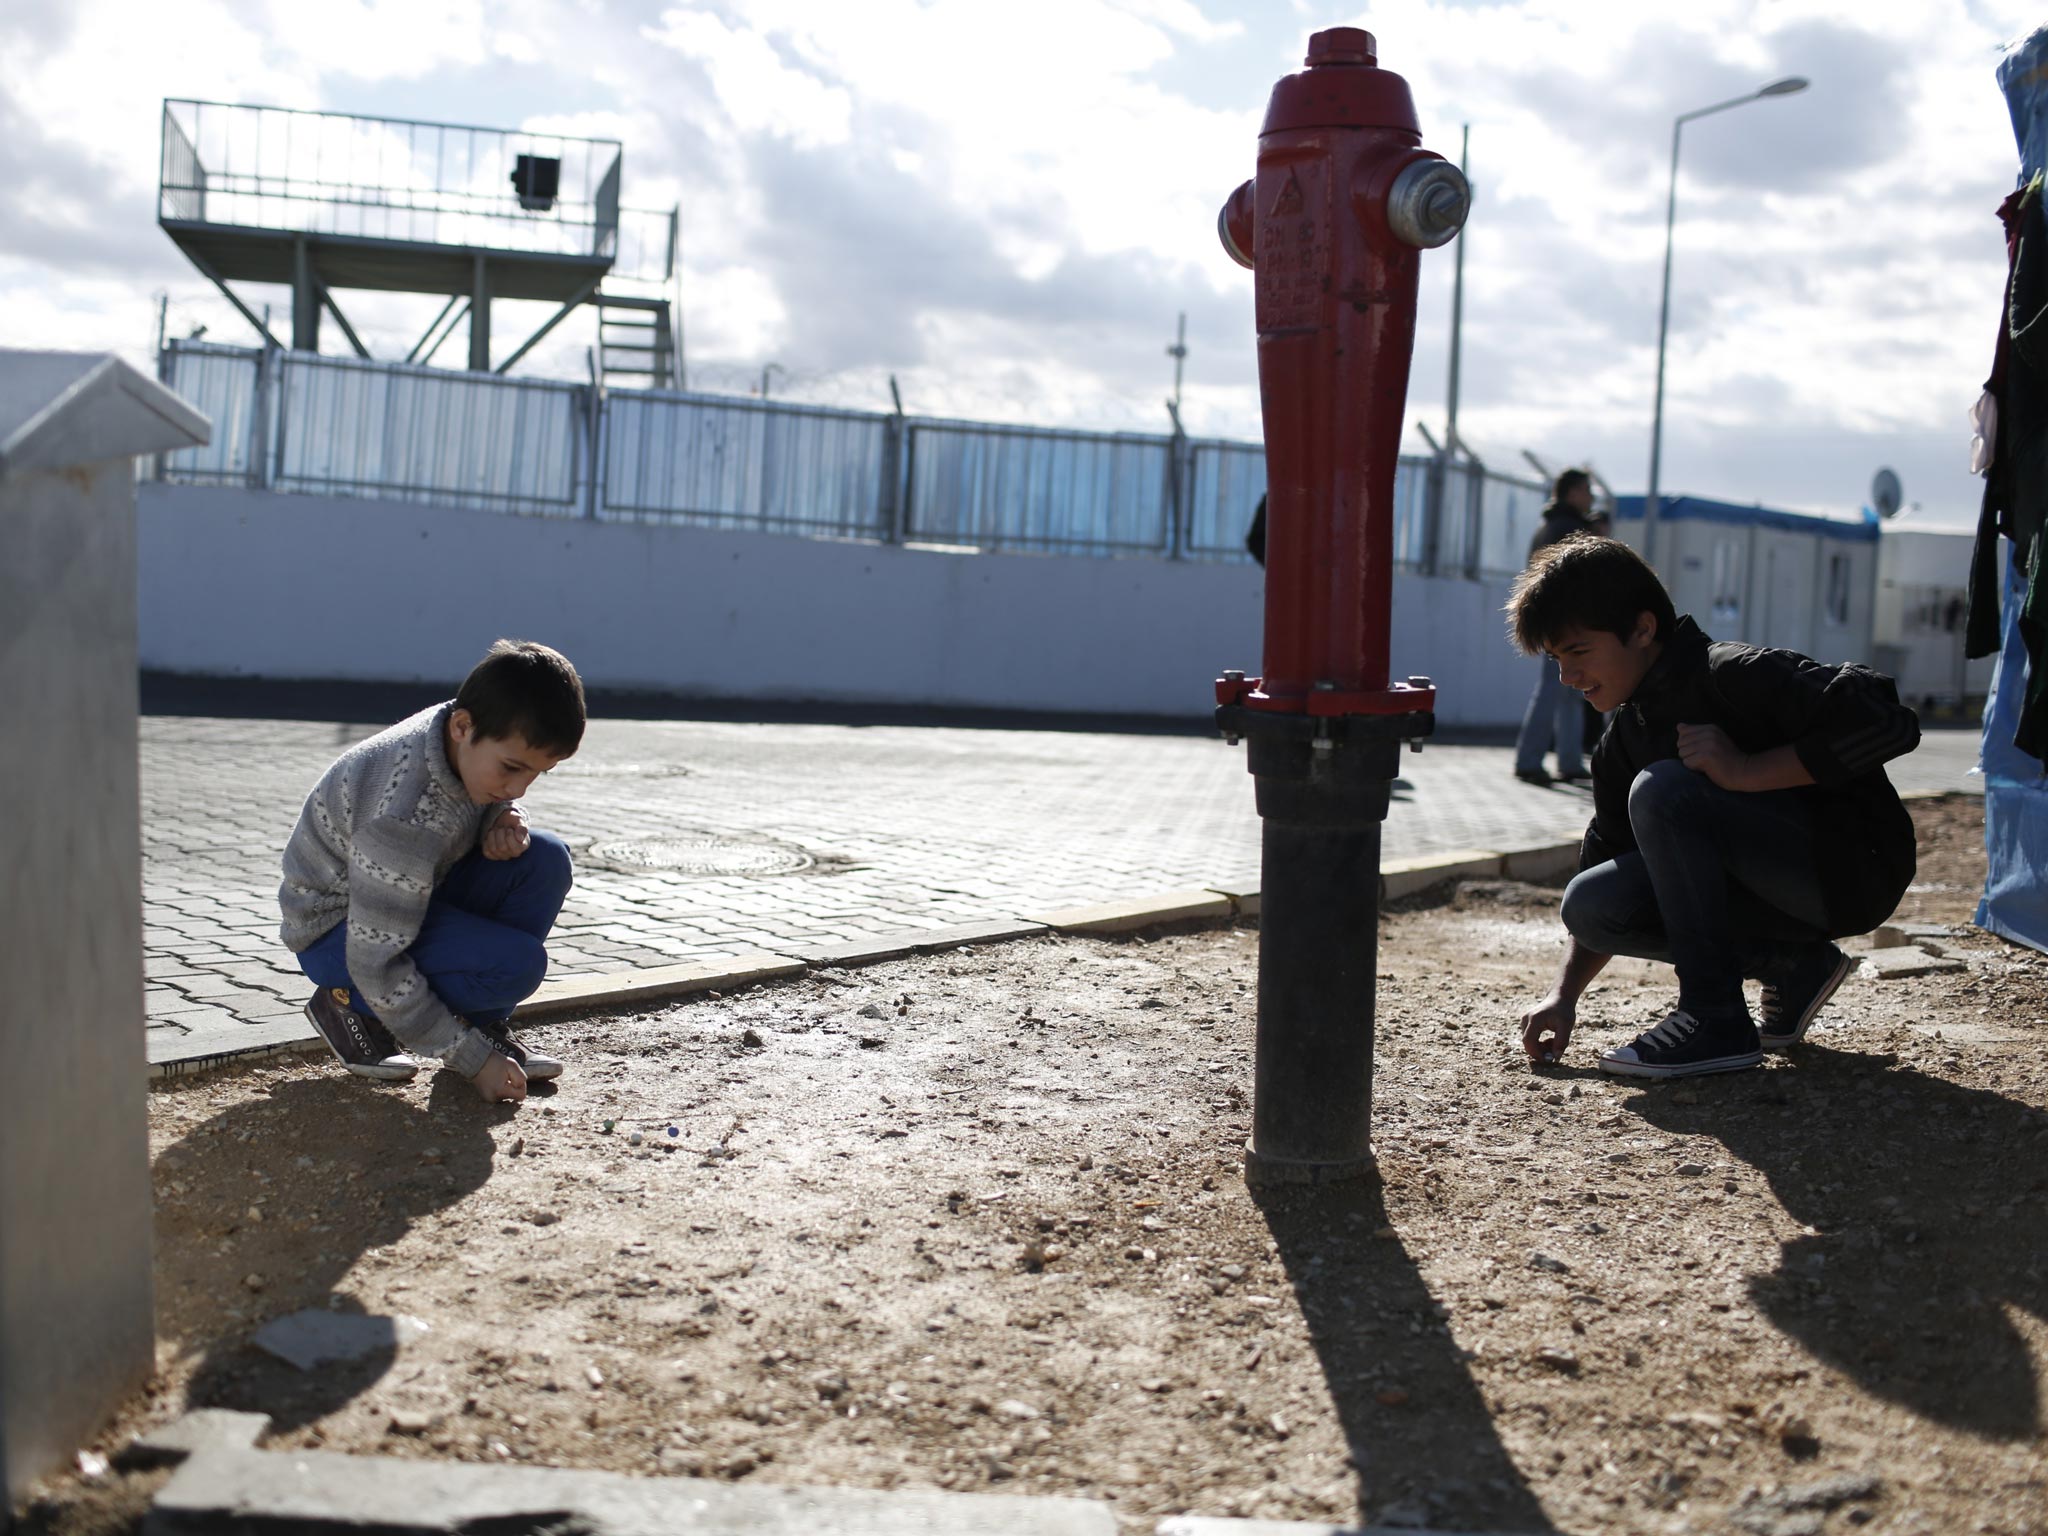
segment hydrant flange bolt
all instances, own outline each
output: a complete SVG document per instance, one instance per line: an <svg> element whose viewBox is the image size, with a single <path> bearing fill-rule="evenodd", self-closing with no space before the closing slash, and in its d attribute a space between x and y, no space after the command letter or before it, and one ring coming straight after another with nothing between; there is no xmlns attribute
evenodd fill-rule
<svg viewBox="0 0 2048 1536"><path fill-rule="evenodd" d="M1403 243L1426 250L1446 244L1460 232L1470 209L1469 183L1456 166L1439 159L1425 159L1412 162L1397 175L1388 197L1386 218L1389 228Z"/></svg>

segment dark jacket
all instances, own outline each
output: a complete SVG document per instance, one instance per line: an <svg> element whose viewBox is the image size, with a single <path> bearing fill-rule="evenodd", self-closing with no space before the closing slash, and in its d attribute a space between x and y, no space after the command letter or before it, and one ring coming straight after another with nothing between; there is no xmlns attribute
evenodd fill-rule
<svg viewBox="0 0 2048 1536"><path fill-rule="evenodd" d="M1789 791L1811 806L1831 937L1867 932L1889 917L1914 876L1916 855L1914 827L1881 765L1915 748L1920 737L1916 714L1898 703L1892 681L1858 665L1826 666L1793 652L1713 641L1685 616L1632 697L1617 709L1591 760L1596 813L1581 847L1582 870L1636 849L1626 803L1633 780L1650 763L1677 757L1678 724L1718 724L1742 751L1754 753L1790 744L1816 783Z"/></svg>
<svg viewBox="0 0 2048 1536"><path fill-rule="evenodd" d="M1533 560L1539 551L1573 534L1591 531L1591 524L1587 517L1569 505L1553 500L1545 505L1541 514L1541 521L1533 536L1529 549L1529 559Z"/></svg>

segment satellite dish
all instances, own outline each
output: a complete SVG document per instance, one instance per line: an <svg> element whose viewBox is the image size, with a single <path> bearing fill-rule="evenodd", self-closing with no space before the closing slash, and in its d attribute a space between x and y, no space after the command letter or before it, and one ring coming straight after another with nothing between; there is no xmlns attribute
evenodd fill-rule
<svg viewBox="0 0 2048 1536"><path fill-rule="evenodd" d="M1880 468L1873 480L1871 490L1872 504L1881 518L1888 519L1896 515L1902 504L1902 487L1898 475L1889 468Z"/></svg>

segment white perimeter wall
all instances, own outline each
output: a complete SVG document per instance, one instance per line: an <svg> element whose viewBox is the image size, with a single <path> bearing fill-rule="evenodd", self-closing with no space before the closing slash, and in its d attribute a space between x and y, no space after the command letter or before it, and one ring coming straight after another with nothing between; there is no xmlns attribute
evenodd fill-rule
<svg viewBox="0 0 2048 1536"><path fill-rule="evenodd" d="M591 686L657 690L685 696L924 705L1200 717L1213 707L1213 677L1229 666L1257 673L1264 583L1256 567L1156 560L962 553L683 527L569 521L296 494L145 483L140 489L140 659L145 668L205 676L457 682L497 635L537 638L566 652ZM1536 670L1503 639L1504 581L1431 580L1397 577L1393 650L1395 676L1424 672L1438 682L1443 725L1493 725L1517 722Z"/></svg>

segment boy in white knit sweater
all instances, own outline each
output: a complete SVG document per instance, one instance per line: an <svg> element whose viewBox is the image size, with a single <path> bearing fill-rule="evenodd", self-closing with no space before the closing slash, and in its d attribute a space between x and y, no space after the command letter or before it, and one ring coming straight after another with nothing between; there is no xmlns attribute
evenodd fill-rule
<svg viewBox="0 0 2048 1536"><path fill-rule="evenodd" d="M548 964L544 943L571 885L570 853L559 839L530 827L517 801L538 777L578 750L586 719L581 681L567 658L539 643L500 639L472 671L453 700L430 708L351 748L325 772L310 794L283 857L281 938L319 988L305 1010L317 1031L351 1073L382 1080L409 1080L420 1056L435 1057L470 1079L486 1101L523 1099L529 1081L559 1076L562 1063L514 1041L507 1023L514 1007L540 985Z"/></svg>

